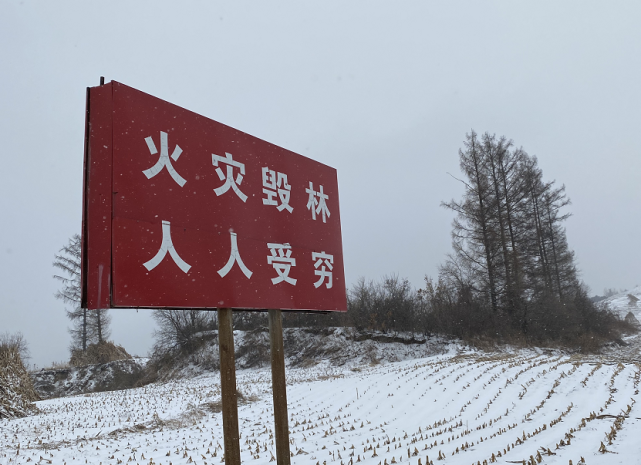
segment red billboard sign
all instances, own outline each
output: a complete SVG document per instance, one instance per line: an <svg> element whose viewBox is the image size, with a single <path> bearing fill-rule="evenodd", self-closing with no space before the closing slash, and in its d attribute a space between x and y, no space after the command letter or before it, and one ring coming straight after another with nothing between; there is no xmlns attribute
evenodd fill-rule
<svg viewBox="0 0 641 465"><path fill-rule="evenodd" d="M83 229L83 305L88 308L133 307L164 308L217 308L346 311L337 175L334 169L119 83L112 82L88 90Z"/></svg>

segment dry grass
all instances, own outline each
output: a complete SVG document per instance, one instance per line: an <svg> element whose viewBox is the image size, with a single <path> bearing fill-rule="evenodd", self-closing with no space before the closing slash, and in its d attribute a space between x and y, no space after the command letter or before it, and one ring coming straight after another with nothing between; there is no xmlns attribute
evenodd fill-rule
<svg viewBox="0 0 641 465"><path fill-rule="evenodd" d="M71 366L78 367L96 364L104 364L112 361L130 359L132 358L122 346L116 345L112 342L106 342L105 341L95 344L90 344L85 352L74 349L69 363Z"/></svg>
<svg viewBox="0 0 641 465"><path fill-rule="evenodd" d="M322 375L318 376L318 380L338 379L346 377L343 375L345 374L334 374L332 375Z"/></svg>
<svg viewBox="0 0 641 465"><path fill-rule="evenodd" d="M14 418L23 417L35 412L39 409L32 403L40 399L33 388L33 385L21 358L19 350L15 346L0 345L0 418Z"/></svg>
<svg viewBox="0 0 641 465"><path fill-rule="evenodd" d="M70 362L61 361L59 362L52 362L50 366L43 368L46 371L51 371L56 370L67 369L71 367L72 366L68 363Z"/></svg>

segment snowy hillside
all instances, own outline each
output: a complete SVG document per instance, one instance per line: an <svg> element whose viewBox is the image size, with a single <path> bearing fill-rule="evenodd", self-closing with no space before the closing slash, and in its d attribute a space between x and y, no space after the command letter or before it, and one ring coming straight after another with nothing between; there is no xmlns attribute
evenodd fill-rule
<svg viewBox="0 0 641 465"><path fill-rule="evenodd" d="M630 311L641 323L641 286L638 286L633 289L616 294L598 302L607 304L609 308L619 314L623 319Z"/></svg>
<svg viewBox="0 0 641 465"><path fill-rule="evenodd" d="M147 359L138 358L134 359L119 360L97 365L91 365L84 367L73 367L32 372L31 377L36 392L43 399L80 394L89 392L121 389L131 387L142 371Z"/></svg>
<svg viewBox="0 0 641 465"><path fill-rule="evenodd" d="M449 352L392 363L352 363L337 367L328 362L305 368L287 368L292 464L327 465L455 464L516 463L534 460L546 464L589 464L638 463L641 456L641 405L637 405L641 369L638 363L621 363L598 357L585 358L530 350L509 354L479 354L450 344ZM222 421L220 411L220 388L218 372L130 390L98 393L37 402L42 413L27 418L0 422L0 463L4 465L29 462L71 464L219 464L222 460ZM273 460L274 449L270 373L267 368L238 370L238 387L244 398L239 407L242 461L249 464L267 464Z"/></svg>

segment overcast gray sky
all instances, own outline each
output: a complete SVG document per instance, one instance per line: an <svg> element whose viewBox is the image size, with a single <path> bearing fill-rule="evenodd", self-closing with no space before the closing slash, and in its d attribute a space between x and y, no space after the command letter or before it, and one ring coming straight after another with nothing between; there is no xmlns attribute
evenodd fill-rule
<svg viewBox="0 0 641 465"><path fill-rule="evenodd" d="M347 286L362 276L375 279L395 272L420 288L425 274L434 276L450 249L450 213L439 207L441 201L461 197L461 185L446 173L458 174L458 150L470 129L504 135L538 158L546 179L566 184L573 215L566 223L569 244L575 251L582 278L595 294L607 287L628 288L641 283L640 204L641 198L641 2L400 1L188 1L0 1L0 215L0 331L23 332L38 366L68 359L68 338L64 304L54 299L53 256L81 226L85 87L97 85L101 75L128 85L338 169ZM153 326L149 311L113 310L113 339L134 354L145 355L151 345Z"/></svg>

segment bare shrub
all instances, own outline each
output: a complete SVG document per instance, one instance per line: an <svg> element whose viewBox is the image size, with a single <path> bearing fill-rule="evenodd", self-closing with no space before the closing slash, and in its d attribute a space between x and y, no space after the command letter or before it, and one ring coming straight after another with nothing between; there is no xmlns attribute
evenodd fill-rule
<svg viewBox="0 0 641 465"><path fill-rule="evenodd" d="M154 352L162 354L169 353L175 354L180 353L192 353L202 345L205 339L202 337L204 332L210 331L216 329L217 323L216 312L212 312L197 310L179 310L162 309L154 311L153 317L157 324L157 328L154 332L155 341L154 348Z"/></svg>
<svg viewBox="0 0 641 465"><path fill-rule="evenodd" d="M265 327L252 330L245 333L243 343L237 349L235 355L237 364L243 368L249 368L269 365L270 361L270 345L268 331Z"/></svg>
<svg viewBox="0 0 641 465"><path fill-rule="evenodd" d="M362 277L348 293L348 314L349 322L359 330L366 329L386 332L409 331L414 332L417 328L422 301L407 279L400 278L396 275L384 276L380 281L367 281Z"/></svg>
<svg viewBox="0 0 641 465"><path fill-rule="evenodd" d="M561 302L555 294L542 294L522 304L520 312L494 311L484 294L475 292L472 286L460 282L450 285L441 278L437 284L427 279L426 287L421 293L426 302L427 313L426 318L427 326L434 332L458 337L478 347L487 346L492 341L496 343L508 343L521 346L526 345L564 347L576 349L589 353L597 352L604 343L620 340L622 334L637 332L637 328L613 313L605 306L598 306L589 299L585 288L579 287L573 295Z"/></svg>

